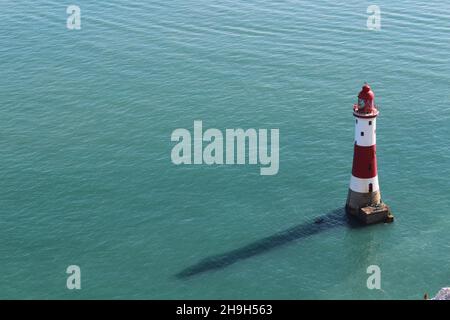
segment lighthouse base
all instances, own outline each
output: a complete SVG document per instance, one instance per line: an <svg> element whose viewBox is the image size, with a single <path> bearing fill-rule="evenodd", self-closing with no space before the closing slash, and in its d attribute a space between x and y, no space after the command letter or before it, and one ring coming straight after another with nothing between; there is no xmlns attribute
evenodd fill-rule
<svg viewBox="0 0 450 320"><path fill-rule="evenodd" d="M384 204L381 204L377 206L370 206L361 208L357 216L358 219L365 224L371 224L380 223L393 222L393 217L388 206Z"/></svg>
<svg viewBox="0 0 450 320"><path fill-rule="evenodd" d="M346 211L349 215L358 219L362 224L366 225L378 223L386 223L393 222L394 218L388 205L387 205L381 201L381 196L379 191L374 192L370 193L359 193L354 191L350 189L349 192L346 205Z"/></svg>
<svg viewBox="0 0 450 320"><path fill-rule="evenodd" d="M373 192L369 192L363 193L354 191L351 189L349 189L346 205L347 208L354 213L358 212L360 208L368 206L375 206L381 203L381 194L379 190Z"/></svg>

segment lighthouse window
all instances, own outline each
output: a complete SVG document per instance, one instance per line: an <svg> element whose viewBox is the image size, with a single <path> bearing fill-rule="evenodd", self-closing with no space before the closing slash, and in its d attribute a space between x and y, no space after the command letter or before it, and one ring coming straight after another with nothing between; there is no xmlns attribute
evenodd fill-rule
<svg viewBox="0 0 450 320"><path fill-rule="evenodd" d="M356 125L358 123L358 119L356 119Z"/></svg>
<svg viewBox="0 0 450 320"><path fill-rule="evenodd" d="M364 136L364 132L362 130L361 135L362 136Z"/></svg>
<svg viewBox="0 0 450 320"><path fill-rule="evenodd" d="M369 121L369 126L372 125L372 121Z"/></svg>
<svg viewBox="0 0 450 320"><path fill-rule="evenodd" d="M368 168L369 170L370 172L372 168L372 164L369 164Z"/></svg>

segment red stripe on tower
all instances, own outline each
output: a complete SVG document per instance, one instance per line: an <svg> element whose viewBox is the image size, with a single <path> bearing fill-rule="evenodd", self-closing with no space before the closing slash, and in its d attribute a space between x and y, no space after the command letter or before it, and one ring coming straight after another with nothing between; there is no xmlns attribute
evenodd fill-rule
<svg viewBox="0 0 450 320"><path fill-rule="evenodd" d="M373 178L377 176L377 168L376 149L376 145L368 146L360 146L355 143L354 150L354 157L353 162L352 175L358 178L363 179Z"/></svg>

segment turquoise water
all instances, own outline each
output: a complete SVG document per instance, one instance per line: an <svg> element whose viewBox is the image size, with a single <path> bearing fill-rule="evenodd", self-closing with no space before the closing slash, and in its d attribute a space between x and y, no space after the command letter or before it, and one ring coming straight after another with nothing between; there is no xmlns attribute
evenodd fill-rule
<svg viewBox="0 0 450 320"><path fill-rule="evenodd" d="M163 1L28 1L0 1L0 298L105 298L172 299L176 298L371 299L421 299L425 291L431 295L450 283L449 149L450 5L444 1L376 1L381 9L381 30L375 31L366 28L368 1L246 1L229 0ZM364 80L370 82L382 111L378 121L378 156L380 184L384 201L390 205L397 219L394 224L355 229L339 223L307 237L313 218L341 209L347 196L353 149L353 118L350 109ZM202 120L204 128L280 128L280 172L273 176L261 176L257 166L174 166L171 161L171 132L177 128L192 128L194 120ZM242 249L234 263L186 277L175 276L203 259L235 250L255 242L260 250L256 256ZM304 230L275 247L260 240L296 226L306 226ZM81 266L81 291L66 289L66 267L73 264ZM66 8L70 3L81 6L81 30L66 29ZM368 290L366 269L370 264L381 267L381 290Z"/></svg>

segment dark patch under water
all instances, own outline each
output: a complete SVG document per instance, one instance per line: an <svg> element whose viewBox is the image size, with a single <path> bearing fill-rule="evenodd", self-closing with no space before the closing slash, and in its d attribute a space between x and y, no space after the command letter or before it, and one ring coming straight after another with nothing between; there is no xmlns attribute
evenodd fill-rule
<svg viewBox="0 0 450 320"><path fill-rule="evenodd" d="M199 274L217 269L221 269L242 260L261 254L265 253L276 248L297 240L303 239L318 233L334 228L342 226L347 226L353 228L360 226L357 222L347 216L344 208L339 208L316 218L309 222L303 223L265 238L258 240L240 248L226 252L222 254L211 256L204 259L193 265L186 268L177 274L176 277L182 279L188 278Z"/></svg>

